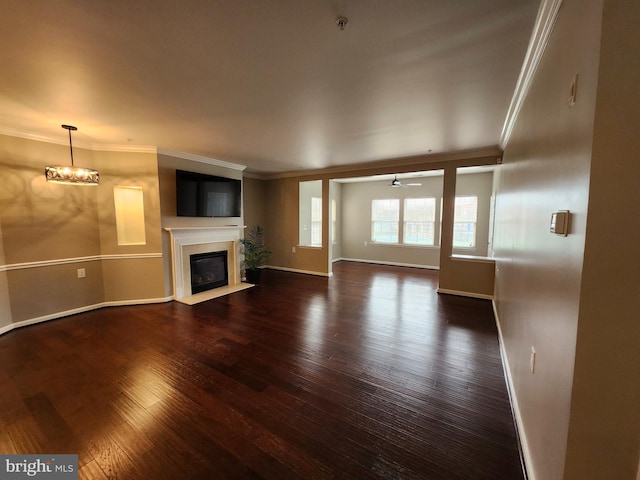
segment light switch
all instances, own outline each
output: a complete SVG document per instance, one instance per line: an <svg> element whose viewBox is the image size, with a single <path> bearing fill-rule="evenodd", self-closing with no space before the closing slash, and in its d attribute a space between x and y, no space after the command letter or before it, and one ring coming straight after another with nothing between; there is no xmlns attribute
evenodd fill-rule
<svg viewBox="0 0 640 480"><path fill-rule="evenodd" d="M577 96L578 80L578 76L577 74L572 77L572 79L570 85L568 101L570 107L573 107L575 105Z"/></svg>
<svg viewBox="0 0 640 480"><path fill-rule="evenodd" d="M550 232L559 235L567 236L569 228L569 218L570 212L567 210L563 210L552 213L550 227Z"/></svg>

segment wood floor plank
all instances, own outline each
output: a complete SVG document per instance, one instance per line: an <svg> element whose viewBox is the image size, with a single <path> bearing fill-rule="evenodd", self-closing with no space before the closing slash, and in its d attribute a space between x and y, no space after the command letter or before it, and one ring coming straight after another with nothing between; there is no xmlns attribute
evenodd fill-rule
<svg viewBox="0 0 640 480"><path fill-rule="evenodd" d="M87 480L108 480L108 478L104 472L95 460L94 460L79 468L79 478Z"/></svg>
<svg viewBox="0 0 640 480"><path fill-rule="evenodd" d="M36 421L31 414L27 414L14 418L5 420L5 427L13 445L16 453L25 454L48 453L48 448L50 444L43 433Z"/></svg>
<svg viewBox="0 0 640 480"><path fill-rule="evenodd" d="M523 476L491 305L488 301L437 294L437 272L421 269L338 262L332 279L266 269L259 286L193 306L176 302L101 309L13 331L0 337L0 448L9 453L78 453L81 479L259 479L339 479L522 480Z"/></svg>

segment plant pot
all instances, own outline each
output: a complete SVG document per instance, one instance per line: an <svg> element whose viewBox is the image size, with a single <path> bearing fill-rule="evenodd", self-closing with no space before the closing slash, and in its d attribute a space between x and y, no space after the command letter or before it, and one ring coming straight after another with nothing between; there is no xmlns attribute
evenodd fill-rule
<svg viewBox="0 0 640 480"><path fill-rule="evenodd" d="M259 283L261 274L261 269L246 269L245 272L245 276L246 280L248 283L257 284Z"/></svg>

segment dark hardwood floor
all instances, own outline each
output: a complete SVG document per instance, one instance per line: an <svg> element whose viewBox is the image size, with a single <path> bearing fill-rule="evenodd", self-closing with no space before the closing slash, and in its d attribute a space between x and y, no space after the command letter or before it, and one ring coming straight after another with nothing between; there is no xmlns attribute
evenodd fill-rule
<svg viewBox="0 0 640 480"><path fill-rule="evenodd" d="M275 479L523 479L490 301L436 294L437 271L342 262L335 264L332 279L268 270L264 272L260 286L191 307L179 303L107 308L11 331L0 338L0 453L78 453L81 478L156 479L270 478Z"/></svg>

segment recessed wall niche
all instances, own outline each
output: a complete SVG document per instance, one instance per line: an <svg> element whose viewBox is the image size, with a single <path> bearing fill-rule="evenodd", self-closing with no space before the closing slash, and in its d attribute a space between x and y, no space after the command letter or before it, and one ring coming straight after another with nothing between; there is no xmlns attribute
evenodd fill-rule
<svg viewBox="0 0 640 480"><path fill-rule="evenodd" d="M136 186L115 186L114 189L115 214L116 218L117 238L118 245L146 245L144 213L143 194L142 187Z"/></svg>

